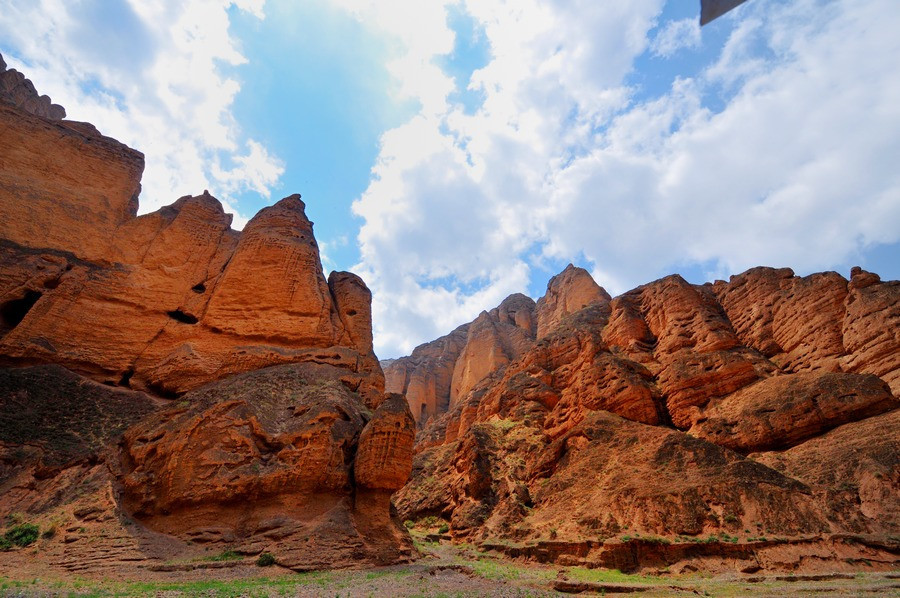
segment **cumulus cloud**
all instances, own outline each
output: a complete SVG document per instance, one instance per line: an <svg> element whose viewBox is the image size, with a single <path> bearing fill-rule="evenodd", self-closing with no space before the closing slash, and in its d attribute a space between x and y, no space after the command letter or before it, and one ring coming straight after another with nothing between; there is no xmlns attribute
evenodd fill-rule
<svg viewBox="0 0 900 598"><path fill-rule="evenodd" d="M667 93L649 99L627 84L636 59L643 54L664 57L698 44L696 26L678 21L659 24L662 0L621 3L472 1L458 4L478 25L490 46L490 63L472 74L469 90L480 92L484 102L472 113L448 100L447 82L436 73L438 96L421 95L422 111L404 125L385 133L369 187L353 206L364 221L358 237L362 259L357 268L373 289L377 352L395 357L496 305L507 293L527 290L535 264L544 259L586 259L600 283L617 293L691 263L719 276L759 264L790 265L802 271L832 267L869 244L900 242L900 173L895 166L900 150L900 78L899 15L890 1L810 0L749 3L727 41L698 75L675 79ZM394 76L413 80L417 71L447 52L446 3L427 3L429 36L409 32L416 24L386 26L400 48Z"/></svg>
<svg viewBox="0 0 900 598"><path fill-rule="evenodd" d="M263 19L263 0L205 0L153 2L90 0L74 3L51 0L7 0L0 15L0 45L9 64L25 72L38 89L66 107L69 118L94 123L102 132L144 152L146 160L140 211L151 211L183 195L208 189L222 199L228 211L236 213L235 226L242 226L247 219L234 210L234 193L250 190L266 196L283 171L283 164L258 142L243 135L231 114L232 101L240 89L239 82L223 73L223 67L246 63L229 31L229 10L233 7Z"/></svg>
<svg viewBox="0 0 900 598"><path fill-rule="evenodd" d="M651 43L650 50L653 55L666 58L670 57L682 49L695 49L701 47L701 34L698 18L687 18L667 22L658 32Z"/></svg>

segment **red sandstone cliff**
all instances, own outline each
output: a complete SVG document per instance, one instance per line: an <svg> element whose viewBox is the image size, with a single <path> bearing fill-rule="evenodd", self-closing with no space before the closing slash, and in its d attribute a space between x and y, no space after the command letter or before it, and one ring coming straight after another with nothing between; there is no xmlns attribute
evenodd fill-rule
<svg viewBox="0 0 900 598"><path fill-rule="evenodd" d="M230 548L248 555L271 552L280 564L297 569L385 564L408 560L414 552L408 534L391 515L390 495L405 483L411 467L415 423L403 398L384 394L384 376L372 349L371 294L360 277L340 271L325 278L312 228L299 195L292 195L259 212L241 232L233 231L219 201L207 193L183 197L156 212L136 217L143 156L83 123L62 120L66 113L37 94L29 80L0 66L0 332L0 516L19 511L44 524L70 529L45 545L40 556L51 567L95 573L111 568L156 566L175 555ZM89 528L105 540L95 543L71 531ZM20 553L0 555L0 568L18 558Z"/></svg>
<svg viewBox="0 0 900 598"><path fill-rule="evenodd" d="M738 570L853 567L854 558L894 567L900 558L895 536L900 527L900 438L896 425L900 365L900 285L855 268L849 281L834 272L799 278L787 269L756 268L725 282L696 286L672 275L611 299L581 270L570 267L550 282L546 296L537 302L537 334L518 356L486 369L470 390L431 415L418 435L412 479L395 497L402 516L413 520L431 514L447 520L452 536L517 556L620 568L686 566ZM420 379L430 377L429 361L416 361L414 355L394 361L387 371L415 361ZM475 346L467 352L469 361L495 363ZM411 403L419 399L412 388L406 391Z"/></svg>

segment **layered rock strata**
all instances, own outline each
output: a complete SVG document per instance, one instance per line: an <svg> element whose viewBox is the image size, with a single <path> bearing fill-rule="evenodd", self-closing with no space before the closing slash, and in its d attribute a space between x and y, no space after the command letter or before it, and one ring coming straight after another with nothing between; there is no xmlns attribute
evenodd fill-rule
<svg viewBox="0 0 900 598"><path fill-rule="evenodd" d="M716 284L691 285L678 276L664 278L611 299L571 266L548 285L548 294L537 302L536 339L516 358L492 368L465 394L454 399L418 433L412 480L395 496L402 517L415 520L431 514L447 521L452 536L511 554L565 563L608 566L630 553L629 569L702 556L692 545L699 541L717 544L738 569L813 567L810 560L817 550L822 562L862 562L867 551L880 566L894 566L900 558L900 547L890 539L895 532L900 437L893 424L899 405L896 383L900 368L899 286L855 267L849 281L834 272L799 278L788 269L757 268ZM845 534L858 534L856 551L844 547ZM659 549L642 550L648 535ZM737 552L725 545L735 542L747 544ZM783 549L769 543L776 536Z"/></svg>
<svg viewBox="0 0 900 598"><path fill-rule="evenodd" d="M524 295L513 294L492 310L483 312L473 322L460 326L448 335L417 347L410 356L391 361L385 368L387 391L405 394L415 417L421 428L429 420L455 407L478 383L519 358L541 337L558 324L562 318L594 302L609 302L609 294L597 285L586 271L571 265L549 282L547 295L537 303Z"/></svg>

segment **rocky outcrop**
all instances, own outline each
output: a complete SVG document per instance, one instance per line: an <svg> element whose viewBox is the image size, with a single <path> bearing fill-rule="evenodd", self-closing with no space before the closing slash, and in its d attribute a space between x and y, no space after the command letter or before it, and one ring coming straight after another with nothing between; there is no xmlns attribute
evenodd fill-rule
<svg viewBox="0 0 900 598"><path fill-rule="evenodd" d="M451 383L456 362L467 340L468 323L456 329L449 334L433 341L419 346L409 356L394 360L384 369L386 390L390 392L404 394L410 406L411 411L417 423L422 426L431 418L446 412L449 406Z"/></svg>
<svg viewBox="0 0 900 598"><path fill-rule="evenodd" d="M415 424L403 397L384 394L384 376L372 349L371 294L359 277L343 271L324 276L317 244L300 195L292 195L259 212L240 233L231 229L231 218L209 193L184 197L151 214L135 216L143 156L83 124L51 119L27 103L0 102L0 320L0 517L19 511L68 526L48 547L46 567L92 574L103 572L109 563L134 569L157 565L179 553L195 560L226 548L250 555L271 552L279 564L299 570L396 563L414 556L409 535L391 514L390 495L404 484L410 473ZM95 554L79 536L89 520L103 535Z"/></svg>
<svg viewBox="0 0 900 598"><path fill-rule="evenodd" d="M450 334L416 348L410 356L392 361L385 369L386 387L389 392L401 393L406 396L417 422L422 426L430 419L457 405L460 399L480 382L510 362L518 358L533 344L536 329L534 300L520 294L513 294L489 312L483 312L472 322L459 327Z"/></svg>
<svg viewBox="0 0 900 598"><path fill-rule="evenodd" d="M740 390L717 402L704 411L703 418L691 427L690 434L743 453L788 448L820 435L837 426L880 414L900 407L900 401L893 397L887 384L874 375L822 373L806 373L769 378Z"/></svg>
<svg viewBox="0 0 900 598"><path fill-rule="evenodd" d="M5 102L13 105L31 114L51 120L63 120L67 114L62 106L53 103L48 95L39 95L32 82L21 73L14 69L8 69L4 59L0 55L0 102Z"/></svg>
<svg viewBox="0 0 900 598"><path fill-rule="evenodd" d="M135 216L144 162L144 155L77 123L41 118L5 102L0 101L0 165L0 239L31 249L50 248L71 253L76 257L96 261L114 261L112 238L118 228Z"/></svg>
<svg viewBox="0 0 900 598"><path fill-rule="evenodd" d="M889 383L895 395L900 391L900 282L882 282L877 275L854 267L849 282L837 273L827 272L799 278L790 269L754 268L725 282L719 280L711 287L744 344L758 350L786 372L813 370L839 371L875 374Z"/></svg>
<svg viewBox="0 0 900 598"><path fill-rule="evenodd" d="M534 319L533 315L535 307L534 301L520 293L507 298L496 308L490 312L484 312L474 321L468 325L466 342L455 364L450 389L450 407L454 406L460 399L479 382L511 361L521 356L532 344L535 332Z"/></svg>
<svg viewBox="0 0 900 598"><path fill-rule="evenodd" d="M607 304L610 298L606 291L597 285L586 271L570 264L564 271L549 281L546 295L536 303L525 295L513 294L491 311L482 312L474 321L459 327L450 334L417 347L410 356L394 360L385 368L386 387L389 392L404 393L420 426L424 426L427 421L455 408L465 396L481 382L522 356L539 340L560 325L564 318L591 304Z"/></svg>
<svg viewBox="0 0 900 598"><path fill-rule="evenodd" d="M598 409L557 439L548 438L542 427L508 420L496 420L475 424L461 440L421 451L415 459L412 482L395 496L401 516L415 520L428 513L447 518L454 535L475 541L502 537L517 542L557 539L572 542L623 535L690 536L756 528L756 523L773 533L790 534L828 531L829 525L805 484L708 442L662 427L639 424ZM416 482L426 478L435 481L433 490Z"/></svg>
<svg viewBox="0 0 900 598"><path fill-rule="evenodd" d="M126 431L123 444L122 477L125 508L150 528L188 540L227 544L249 553L264 551L278 555L279 563L297 569L392 563L411 554L409 538L389 513L389 494L402 486L410 472L414 425L405 402L391 397L370 415L363 402L340 381L341 371L329 365L299 364L273 367L242 374L185 395L184 405L161 412ZM366 508L361 518L355 505L380 496L382 509Z"/></svg>
<svg viewBox="0 0 900 598"><path fill-rule="evenodd" d="M373 408L381 399L384 387L380 368L372 351L369 292L358 278L346 273L333 274L330 286L322 271L317 248L299 196L290 196L253 218L242 234L229 229L230 220L216 199L207 194L182 198L166 209L130 220L119 229L117 260L107 265L51 249L33 250L11 244L0 259L0 300L7 314L5 332L0 339L0 352L8 363L56 362L103 381L172 396L225 376L274 364L307 361L344 367L348 383L361 391ZM28 310L17 307L34 298Z"/></svg>
<svg viewBox="0 0 900 598"><path fill-rule="evenodd" d="M900 395L900 281L882 282L876 274L854 267L848 288L842 325L844 352L839 362L843 371L875 374L887 382L895 395Z"/></svg>
<svg viewBox="0 0 900 598"><path fill-rule="evenodd" d="M569 264L561 273L551 278L548 284L546 294L536 303L537 339L542 338L558 327L564 317L595 303L608 303L611 299L608 293L596 283L587 271Z"/></svg>
<svg viewBox="0 0 900 598"><path fill-rule="evenodd" d="M895 409L887 413L841 426L785 451L761 453L750 455L757 461L808 485L816 492L830 520L844 529L859 533L896 535L900 530L900 439L900 410Z"/></svg>
<svg viewBox="0 0 900 598"><path fill-rule="evenodd" d="M548 285L548 295L537 302L537 339L516 358L493 366L418 433L412 479L395 497L402 517L414 520L433 515L445 519L453 536L506 554L570 564L625 567L666 566L696 555L696 568L716 553L746 569L808 567L813 552L825 560L862 559L869 553L885 567L898 561L889 542L897 521L884 513L894 504L900 467L894 418L900 403L889 385L897 372L896 286L855 268L850 282L831 272L798 279L791 271L759 268L714 284L691 285L676 274L609 300L571 267ZM570 305L564 296L567 288L592 289L587 306L571 314L547 306ZM829 463L848 477L844 486L828 471ZM701 542L718 544L717 552L695 550ZM868 539L840 540L848 534L869 534ZM776 534L785 549L768 544Z"/></svg>

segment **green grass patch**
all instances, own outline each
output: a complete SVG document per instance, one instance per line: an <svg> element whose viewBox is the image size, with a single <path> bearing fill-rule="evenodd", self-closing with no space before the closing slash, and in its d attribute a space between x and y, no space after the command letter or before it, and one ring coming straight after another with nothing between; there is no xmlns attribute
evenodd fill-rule
<svg viewBox="0 0 900 598"><path fill-rule="evenodd" d="M668 583L667 580L657 577L632 574L627 574L615 569L594 569L582 567L571 567L565 569L565 573L571 580L600 583L646 583L651 584Z"/></svg>
<svg viewBox="0 0 900 598"><path fill-rule="evenodd" d="M238 560L242 558L242 556L236 552L232 550L226 550L216 555L204 557L202 560L205 561L218 562L227 561Z"/></svg>
<svg viewBox="0 0 900 598"><path fill-rule="evenodd" d="M295 594L298 588L316 586L325 589L332 585L332 576L330 572L308 572L279 577L261 578L250 578L234 580L210 580L186 582L104 582L81 581L54 583L54 595L66 595L82 597L154 597L164 593L179 593L186 596L203 596L209 598L267 598L272 595L287 596ZM36 584L39 580L19 581L0 578L0 589L20 588Z"/></svg>
<svg viewBox="0 0 900 598"><path fill-rule="evenodd" d="M556 572L551 569L526 567L512 563L504 562L492 559L482 559L468 563L478 575L486 579L493 580L506 581L526 579L550 579L556 576Z"/></svg>
<svg viewBox="0 0 900 598"><path fill-rule="evenodd" d="M22 547L28 546L34 543L40 537L40 530L38 526L30 523L21 523L10 528L4 535L5 540L14 545Z"/></svg>
<svg viewBox="0 0 900 598"><path fill-rule="evenodd" d="M492 420L488 422L494 428L502 431L506 431L511 429L517 425L517 422L511 419L502 419L498 420Z"/></svg>

